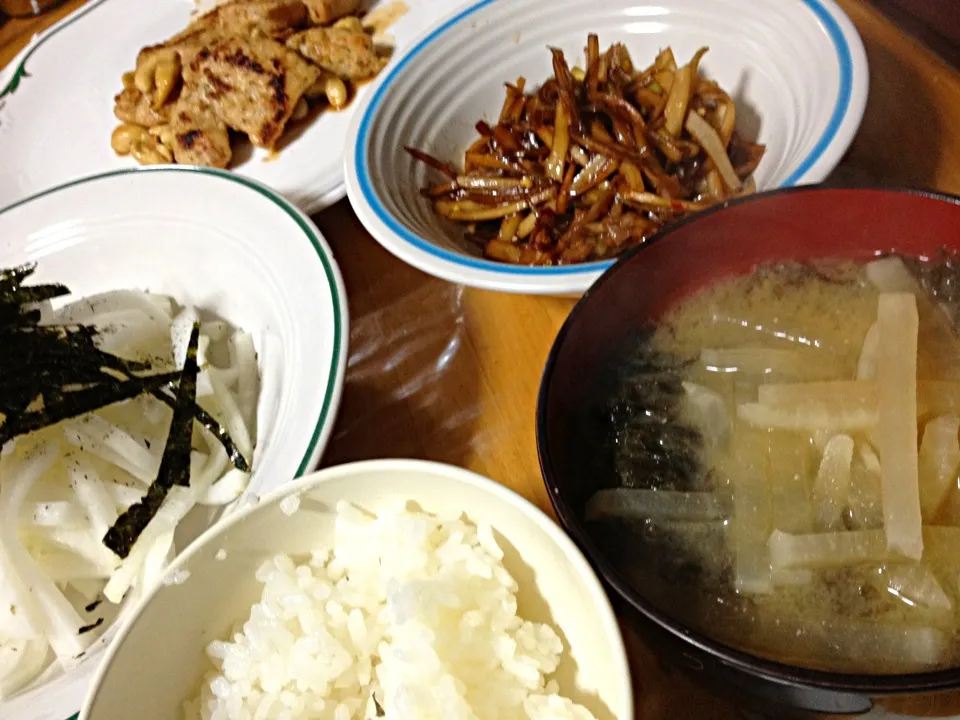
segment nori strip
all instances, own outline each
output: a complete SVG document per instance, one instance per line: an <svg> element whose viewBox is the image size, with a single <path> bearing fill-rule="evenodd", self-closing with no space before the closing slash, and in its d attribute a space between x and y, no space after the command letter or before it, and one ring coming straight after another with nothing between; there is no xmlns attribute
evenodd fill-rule
<svg viewBox="0 0 960 720"><path fill-rule="evenodd" d="M70 418L76 417L112 404L134 398L142 393L165 385L180 375L174 372L142 377L137 377L121 382L115 381L62 394L56 402L45 403L42 410L23 412L11 419L0 421L0 445L18 435L25 434Z"/></svg>
<svg viewBox="0 0 960 720"><path fill-rule="evenodd" d="M94 611L102 602L102 598L99 598L85 606L85 612L90 613Z"/></svg>
<svg viewBox="0 0 960 720"><path fill-rule="evenodd" d="M190 476L190 458L197 376L199 371L197 360L199 333L199 323L194 323L188 344L169 433L156 480L151 484L145 497L122 514L103 538L104 545L122 558L126 558L136 540L150 521L156 514L169 491L174 485L189 486Z"/></svg>
<svg viewBox="0 0 960 720"><path fill-rule="evenodd" d="M22 283L35 271L35 264L0 270L0 375L0 416L7 416L6 424L0 422L0 445L11 437L44 427L74 415L66 414L61 416L49 409L55 407L63 413L71 403L78 405L81 399L76 393L88 390L92 411L147 391L172 408L176 405L176 390L168 380L166 389L157 386L132 373L151 369L148 363L126 360L100 350L96 345L97 328L78 324L39 326L40 312L34 309L27 310L24 306L70 293L65 285L51 284L23 287ZM216 420L194 402L193 417L220 442L234 467L244 472L250 472L250 464L239 451L229 434ZM38 397L42 397L49 422L40 422L41 415L26 410ZM141 385L140 391L132 394L133 388L124 385L131 381ZM101 404L92 404L92 398L101 392ZM105 370L122 374L119 378ZM67 386L79 389L66 391Z"/></svg>
<svg viewBox="0 0 960 720"><path fill-rule="evenodd" d="M201 407L195 404L194 409L194 418L219 440L235 468L243 472L250 472L250 467L248 462L239 451L229 434L214 418ZM153 395L173 408L177 399L170 394L168 390L153 391Z"/></svg>
<svg viewBox="0 0 960 720"><path fill-rule="evenodd" d="M9 292L21 285L27 278L35 272L36 267L36 263L30 263L19 266L5 269L0 272L0 293Z"/></svg>
<svg viewBox="0 0 960 720"><path fill-rule="evenodd" d="M35 310L25 310L22 306L44 301L52 298L69 294L69 289L60 284L48 284L23 287L22 282L35 272L36 264L30 264L18 267L0 271L0 328L7 326L18 320L22 323L33 324L39 319L39 312Z"/></svg>
<svg viewBox="0 0 960 720"><path fill-rule="evenodd" d="M81 635L93 630L103 624L104 618L100 617L94 622L88 625L83 626L78 630L78 634Z"/></svg>
<svg viewBox="0 0 960 720"><path fill-rule="evenodd" d="M65 286L57 284L50 284L48 285L40 285L21 288L14 294L19 305L37 303L41 302L69 294L69 290Z"/></svg>

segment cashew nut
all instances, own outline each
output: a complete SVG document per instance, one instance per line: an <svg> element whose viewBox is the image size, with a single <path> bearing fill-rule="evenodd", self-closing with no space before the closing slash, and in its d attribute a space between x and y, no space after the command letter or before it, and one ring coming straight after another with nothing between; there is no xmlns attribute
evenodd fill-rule
<svg viewBox="0 0 960 720"><path fill-rule="evenodd" d="M153 108L157 109L162 106L174 91L181 75L181 62L178 54L174 54L172 59L161 62L157 64L154 75L154 81L155 87L153 99Z"/></svg>
<svg viewBox="0 0 960 720"><path fill-rule="evenodd" d="M172 154L170 149L161 144L157 138L149 134L145 135L132 143L130 150L130 154L142 165L164 164L172 162Z"/></svg>
<svg viewBox="0 0 960 720"><path fill-rule="evenodd" d="M161 124L149 128L149 134L159 139L163 146L173 150L176 143L175 134L171 125L167 124Z"/></svg>
<svg viewBox="0 0 960 720"><path fill-rule="evenodd" d="M304 92L304 97L310 100L318 99L326 96L325 88L326 90L326 73L321 73L317 80Z"/></svg>
<svg viewBox="0 0 960 720"><path fill-rule="evenodd" d="M359 33L363 33L364 29L360 19L354 16L347 16L338 20L333 24L333 28L345 30Z"/></svg>
<svg viewBox="0 0 960 720"><path fill-rule="evenodd" d="M129 124L120 124L113 132L111 136L111 148L118 154L122 156L128 155L131 151L132 144L148 133L144 128L137 125Z"/></svg>
<svg viewBox="0 0 960 720"><path fill-rule="evenodd" d="M339 110L345 107L349 98L347 88L343 80L334 75L328 75L325 80L325 93L332 108Z"/></svg>
<svg viewBox="0 0 960 720"><path fill-rule="evenodd" d="M296 121L301 120L306 117L309 111L309 106L305 99L302 96L298 101L291 115L291 120Z"/></svg>
<svg viewBox="0 0 960 720"><path fill-rule="evenodd" d="M135 87L141 92L146 94L154 90L155 84L155 75L157 66L162 63L168 63L177 62L179 65L179 56L175 50L167 48L168 49L161 49L148 53L138 65L135 71L134 80Z"/></svg>

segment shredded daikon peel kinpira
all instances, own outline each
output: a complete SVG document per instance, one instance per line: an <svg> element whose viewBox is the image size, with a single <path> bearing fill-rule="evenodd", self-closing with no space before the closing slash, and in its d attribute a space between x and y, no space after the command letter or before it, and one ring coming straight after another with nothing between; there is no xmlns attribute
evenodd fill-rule
<svg viewBox="0 0 960 720"><path fill-rule="evenodd" d="M506 95L495 126L481 120L476 126L479 137L465 152L462 171L415 148L405 148L414 159L442 176L442 182L422 188L439 217L471 225L467 237L481 246L486 258L513 264L538 265L574 264L613 257L641 243L670 222L756 188L751 176L765 152L765 146L743 140L735 130L736 113L733 99L715 83L700 75L700 62L708 48L701 48L685 66L678 68L669 47L647 69L636 69L625 46L617 43L601 54L597 35L590 34L585 51L585 69L571 69L562 51L552 48L553 75L538 88L527 90L524 77L506 86Z"/></svg>

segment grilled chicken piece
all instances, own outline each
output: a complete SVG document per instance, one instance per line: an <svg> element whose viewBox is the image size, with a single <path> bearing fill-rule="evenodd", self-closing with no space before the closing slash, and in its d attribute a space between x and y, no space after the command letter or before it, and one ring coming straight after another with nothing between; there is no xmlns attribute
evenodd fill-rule
<svg viewBox="0 0 960 720"><path fill-rule="evenodd" d="M240 37L232 36L199 52L189 66L184 69L184 84L230 127L246 133L254 145L269 148L277 141L302 95L319 78L320 70L280 43L263 36Z"/></svg>
<svg viewBox="0 0 960 720"><path fill-rule="evenodd" d="M213 9L196 20L192 26L214 26L219 28L226 34L236 34L246 36L257 30L271 37L284 37L307 24L308 10L301 0L232 0Z"/></svg>
<svg viewBox="0 0 960 720"><path fill-rule="evenodd" d="M143 48L137 56L137 68L149 61L149 57L158 52L173 48L180 56L182 66L187 67L199 52L210 44L218 41L223 37L223 33L218 27L208 26L191 27L187 30L160 44Z"/></svg>
<svg viewBox="0 0 960 720"><path fill-rule="evenodd" d="M287 45L325 70L339 77L356 81L368 79L374 76L382 69L384 60L378 56L371 36L364 31L338 27L330 28L314 28L295 34L287 41Z"/></svg>
<svg viewBox="0 0 960 720"><path fill-rule="evenodd" d="M228 129L225 123L217 117L210 105L199 95L194 87L187 85L183 90L171 114L170 124L173 135L173 154L176 162L182 164L190 164L211 167L226 168L232 156Z"/></svg>
<svg viewBox="0 0 960 720"><path fill-rule="evenodd" d="M144 127L151 127L167 123L170 116L170 105L164 105L157 109L152 108L151 97L142 93L133 86L125 89L115 97L114 115L122 122L134 124Z"/></svg>
<svg viewBox="0 0 960 720"><path fill-rule="evenodd" d="M180 55L183 67L189 65L200 50L233 34L244 36L252 35L255 30L272 37L284 39L305 25L308 17L306 8L301 0L235 0L217 7L196 19L184 30L162 43L142 49L138 55L137 67L151 54L159 50L170 48L175 49Z"/></svg>
<svg viewBox="0 0 960 720"><path fill-rule="evenodd" d="M310 19L313 24L327 25L342 17L356 12L359 8L360 4L360 0L302 0L308 10Z"/></svg>

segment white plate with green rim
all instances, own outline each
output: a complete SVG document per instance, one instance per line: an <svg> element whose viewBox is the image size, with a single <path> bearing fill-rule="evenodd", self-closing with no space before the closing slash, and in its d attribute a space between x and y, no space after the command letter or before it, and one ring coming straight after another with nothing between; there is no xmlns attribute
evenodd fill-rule
<svg viewBox="0 0 960 720"><path fill-rule="evenodd" d="M148 12L142 0L93 0L37 37L0 74L0 206L71 180L102 171L134 167L137 163L129 157L118 157L110 148L110 134L119 123L113 115L113 98L122 88L121 75L133 68L139 49L159 43L185 28L198 5L194 0L150 0ZM370 91L364 85L349 106L341 112L323 112L302 130L296 129L274 157L264 150L237 151L231 170L273 188L310 215L345 197L343 161L347 130L358 102ZM458 6L458 0L402 0L408 9L386 31L392 38L397 58L416 35ZM370 9L389 4L395 0L373 0Z"/></svg>
<svg viewBox="0 0 960 720"><path fill-rule="evenodd" d="M0 268L35 261L37 282L62 281L77 298L113 289L150 289L217 315L253 335L261 373L257 444L248 496L256 497L314 469L331 434L342 391L349 333L346 297L340 272L324 237L301 211L265 187L240 176L222 171L165 166L147 169L114 171L70 182L0 209ZM102 651L114 633L109 629L73 668L66 672L55 663L21 693L0 702L0 716L5 720L65 720L78 712ZM195 508L178 530L190 540L216 521L219 513Z"/></svg>

